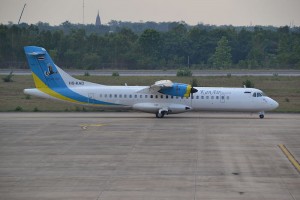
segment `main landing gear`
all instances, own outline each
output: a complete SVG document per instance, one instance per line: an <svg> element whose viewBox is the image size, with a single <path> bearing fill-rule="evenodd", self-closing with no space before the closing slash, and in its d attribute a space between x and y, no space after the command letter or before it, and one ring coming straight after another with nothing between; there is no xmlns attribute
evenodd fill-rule
<svg viewBox="0 0 300 200"><path fill-rule="evenodd" d="M160 110L156 112L156 118L163 118L165 114L168 114L168 110L166 109L160 109Z"/></svg>
<svg viewBox="0 0 300 200"><path fill-rule="evenodd" d="M156 118L163 118L165 114L164 112L159 113L161 112L157 112L156 114Z"/></svg>

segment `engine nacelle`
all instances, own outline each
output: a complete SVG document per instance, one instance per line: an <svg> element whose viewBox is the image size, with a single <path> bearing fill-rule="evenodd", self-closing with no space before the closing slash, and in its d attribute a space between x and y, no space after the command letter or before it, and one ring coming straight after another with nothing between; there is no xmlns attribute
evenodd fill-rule
<svg viewBox="0 0 300 200"><path fill-rule="evenodd" d="M170 87L163 88L158 91L160 93L173 96L185 97L189 97L191 93L197 92L197 90L193 88L192 87L191 85L180 83L172 83L174 84Z"/></svg>

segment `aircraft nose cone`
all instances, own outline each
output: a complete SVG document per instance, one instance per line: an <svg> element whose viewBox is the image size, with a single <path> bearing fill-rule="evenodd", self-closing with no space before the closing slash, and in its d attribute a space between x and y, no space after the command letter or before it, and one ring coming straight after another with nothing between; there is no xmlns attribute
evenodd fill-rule
<svg viewBox="0 0 300 200"><path fill-rule="evenodd" d="M279 105L278 102L277 102L271 98L269 97L265 99L267 100L264 102L268 104L266 105L268 110L272 110L276 109Z"/></svg>
<svg viewBox="0 0 300 200"><path fill-rule="evenodd" d="M273 104L274 109L278 108L279 104L279 103L274 100L273 101L272 106Z"/></svg>
<svg viewBox="0 0 300 200"><path fill-rule="evenodd" d="M278 102L277 102L274 100L270 98L270 102L269 103L272 110L277 108L279 106Z"/></svg>

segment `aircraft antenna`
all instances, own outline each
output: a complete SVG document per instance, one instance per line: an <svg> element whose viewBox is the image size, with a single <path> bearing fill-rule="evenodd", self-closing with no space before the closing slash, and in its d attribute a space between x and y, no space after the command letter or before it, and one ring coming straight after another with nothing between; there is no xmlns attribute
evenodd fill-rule
<svg viewBox="0 0 300 200"><path fill-rule="evenodd" d="M25 3L20 16L18 21L18 25L19 25L21 18L23 14L23 12L26 6L26 3Z"/></svg>

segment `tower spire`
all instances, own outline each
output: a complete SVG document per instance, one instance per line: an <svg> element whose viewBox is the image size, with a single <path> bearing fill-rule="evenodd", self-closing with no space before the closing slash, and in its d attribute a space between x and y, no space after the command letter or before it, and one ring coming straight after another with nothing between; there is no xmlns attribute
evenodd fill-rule
<svg viewBox="0 0 300 200"><path fill-rule="evenodd" d="M100 16L99 13L99 9L98 11L98 15L97 13L96 21L95 25L98 26L102 25L101 24Z"/></svg>

